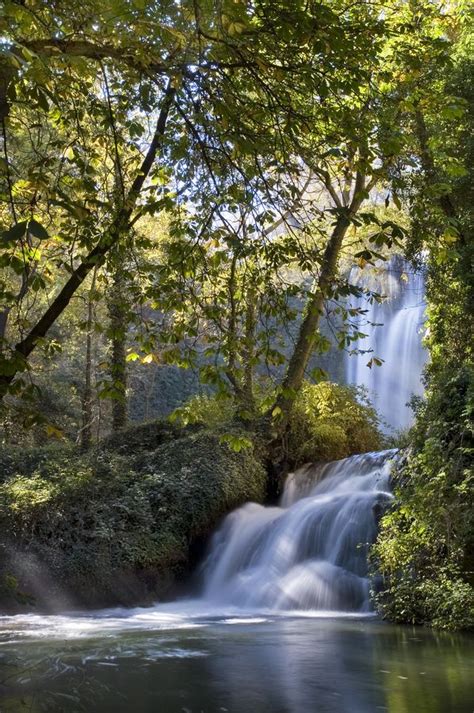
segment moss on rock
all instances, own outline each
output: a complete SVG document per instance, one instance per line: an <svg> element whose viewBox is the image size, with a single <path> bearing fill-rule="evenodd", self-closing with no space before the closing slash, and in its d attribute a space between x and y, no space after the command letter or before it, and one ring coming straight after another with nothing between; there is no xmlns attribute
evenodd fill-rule
<svg viewBox="0 0 474 713"><path fill-rule="evenodd" d="M43 457L43 449L38 449L26 459L26 468L20 468L22 460L16 453L11 456L9 473L0 488L0 556L4 572L17 586L0 588L0 598L5 608L18 608L20 601L13 590L33 595L39 607L58 609L74 606L130 605L147 602L166 595L189 566L190 549L196 540L208 536L220 519L232 509L248 500L262 501L265 493L266 472L250 448L235 454L214 433L198 428L180 430L162 423L153 423L123 431L118 437L108 439L91 453L85 454L69 449L57 449Z"/></svg>

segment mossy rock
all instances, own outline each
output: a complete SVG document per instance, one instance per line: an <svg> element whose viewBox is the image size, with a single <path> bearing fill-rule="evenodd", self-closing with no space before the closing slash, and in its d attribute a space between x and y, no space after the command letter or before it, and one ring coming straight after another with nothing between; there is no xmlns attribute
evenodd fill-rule
<svg viewBox="0 0 474 713"><path fill-rule="evenodd" d="M197 428L183 430L160 423L125 429L115 443L112 437L88 455L65 449L45 458L38 452L34 468L28 458L28 467L11 474L0 487L0 556L4 572L15 578L19 590L35 597L39 608L57 609L79 606L133 605L146 603L168 594L190 566L190 553L196 541L208 537L221 518L234 508L249 500L263 501L265 493L266 474L251 448L235 453L212 432Z"/></svg>

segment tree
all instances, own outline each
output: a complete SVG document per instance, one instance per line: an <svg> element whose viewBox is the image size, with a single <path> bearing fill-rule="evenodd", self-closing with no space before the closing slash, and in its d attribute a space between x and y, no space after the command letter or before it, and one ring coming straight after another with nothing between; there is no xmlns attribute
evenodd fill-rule
<svg viewBox="0 0 474 713"><path fill-rule="evenodd" d="M440 18L431 13L420 37L431 37L431 44L426 43L423 60L416 65L408 52L404 55L405 73L411 81L411 95L405 104L402 121L410 130L411 141L406 148L411 160L407 171L407 156L394 177L407 206L411 222L407 247L409 256L422 254L427 270L427 319L430 360L425 373L425 397L414 402L416 421L407 438L407 456L395 475L398 491L394 508L381 521L381 531L374 552L378 569L385 576L378 600L379 610L393 621L428 624L436 627L472 629L474 608L473 567L472 411L473 393L473 245L472 176L474 106L471 81L473 66L472 9L459 4L451 6L449 14Z"/></svg>
<svg viewBox="0 0 474 713"><path fill-rule="evenodd" d="M82 4L80 12L66 1L58 7L33 2L26 6L7 0L1 30L9 43L3 49L2 75L3 139L7 172L7 201L15 225L3 233L3 241L15 250L35 231L44 242L48 234L34 215L46 214L51 226L70 224L61 234L65 254L74 267L45 312L32 319L27 332L4 350L1 383L4 392L28 365L27 360L95 266L100 265L142 213L156 213L171 205L173 185L181 192L181 201L194 201L205 217L202 228L229 198L229 167L240 174L245 184L265 191L269 202L285 203L292 194L268 174L270 169L277 178L295 159L295 136L315 119L327 94L356 90L371 68L367 55L382 25L373 9L340 7L340 11L321 5L298 6L288 9L264 0L254 5L226 2L217 10L207 3L170 3L147 9L127 0L110 0L99 7L93 1ZM23 120L25 100L32 117L39 113L56 132L56 152L63 158L54 165L59 177L51 186L51 159L39 154L31 165L29 185L16 187L18 168L8 151L7 138ZM98 184L97 141L115 158L125 142L133 156L128 183L120 209L97 197ZM102 67L120 91L112 102L104 100L96 72ZM109 131L91 142L90 116ZM64 162L72 163L66 179L61 173ZM162 190L149 191L152 180L162 184ZM68 132L73 124L78 134L71 140ZM16 214L17 204L23 205L21 219ZM204 197L202 187L212 189ZM350 49L351 67L346 66Z"/></svg>
<svg viewBox="0 0 474 713"><path fill-rule="evenodd" d="M80 440L81 448L86 450L91 446L92 438L93 406L93 388L92 384L93 372L92 358L93 346L93 298L96 285L97 270L93 270L90 291L87 300L87 316L85 328L86 330L86 343L84 384L82 398L82 424L80 434Z"/></svg>
<svg viewBox="0 0 474 713"><path fill-rule="evenodd" d="M204 2L142 10L131 2L110 0L103 10L88 2L79 21L47 9L32 13L8 4L8 56L15 69L9 81L16 89L8 120L14 128L25 110L17 103L28 91L37 103L30 111L48 111L48 131L68 164L53 187L45 179L37 143L28 164L37 183L17 189L28 200L21 223L3 234L7 244L38 250L31 233L49 249L37 211L42 210L53 228L61 226L61 258L56 261L59 276L66 269L71 274L43 314L33 313L18 340L9 339L3 354L5 390L27 366L28 358L94 268L108 262L108 270L117 273L128 241L134 245L134 227L144 217L170 211L172 218L169 270L148 290L148 298L174 316L166 358L182 358L179 341L196 339L196 323L175 317L186 310L177 300L188 296L214 330L207 355L216 354L215 366L206 365L207 376L218 381L223 373L244 411L255 412L255 369L272 347L257 324L266 309L270 317L285 316L285 301L296 288L288 286L280 296L282 268L294 265L313 280L309 291L305 282L306 309L293 354L270 411L282 430L317 343L325 345L317 331L325 305L361 291L338 274L341 251L353 228L373 226L373 231L351 258L365 264L404 235L394 220L380 220L370 208L373 190L384 189L397 204L397 170L412 160L413 122L403 131L399 120L407 111L415 78L405 69L416 68L439 43L431 26L442 21L437 9L421 3L380 16L376 7L308 5L289 9L270 3L224 3L219 10ZM350 323L341 329L340 344L346 348L353 338ZM21 258L17 266L28 286L31 270ZM416 40L406 34L409 23L424 30ZM16 211L14 192L7 187L7 208ZM124 376L124 349L120 344L116 362ZM57 98L67 76L70 100ZM276 226L288 234L284 240L274 240ZM72 141L66 130L73 122L77 132ZM210 270L217 280L214 290L206 273ZM7 167L16 162L7 152ZM37 185L46 185L44 198ZM263 304L269 292L271 307ZM127 18L126 28L116 17Z"/></svg>

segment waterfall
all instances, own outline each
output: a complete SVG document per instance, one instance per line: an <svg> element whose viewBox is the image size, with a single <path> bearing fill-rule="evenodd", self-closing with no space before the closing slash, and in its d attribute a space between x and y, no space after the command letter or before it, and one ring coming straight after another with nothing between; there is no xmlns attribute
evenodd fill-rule
<svg viewBox="0 0 474 713"><path fill-rule="evenodd" d="M406 261L399 257L394 257L388 262L379 279L372 280L375 284L364 282L354 269L351 275L352 282L386 295L387 299L381 303L368 304L365 296L360 296L350 306L368 312L358 320L360 331L368 335L354 343L354 353L346 356L345 375L347 383L364 386L375 406L388 426L397 429L407 428L412 423L412 414L407 404L411 397L422 393L421 375L426 359L426 352L422 344L422 333L425 305L424 296L425 292L424 277L421 272L415 272ZM383 360L382 367L366 366L373 355Z"/></svg>
<svg viewBox="0 0 474 713"><path fill-rule="evenodd" d="M393 450L356 456L324 465L308 466L288 477L280 507L266 507L249 503L230 514L212 540L210 552L203 566L204 586L203 598L215 604L276 610L316 610L369 612L369 581L367 575L367 549L376 537L378 518L391 497L389 485L390 466L397 452Z"/></svg>

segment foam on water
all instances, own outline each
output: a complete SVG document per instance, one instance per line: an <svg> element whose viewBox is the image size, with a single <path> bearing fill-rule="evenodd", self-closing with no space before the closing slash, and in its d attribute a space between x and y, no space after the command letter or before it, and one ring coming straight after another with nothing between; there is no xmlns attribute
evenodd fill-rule
<svg viewBox="0 0 474 713"><path fill-rule="evenodd" d="M289 477L280 507L264 507L251 502L229 515L215 536L203 570L205 584L203 598L218 605L229 604L240 607L276 611L313 611L370 612L367 564L367 549L376 537L378 517L392 497L389 486L390 467L396 450L358 456L320 466L307 467Z"/></svg>

